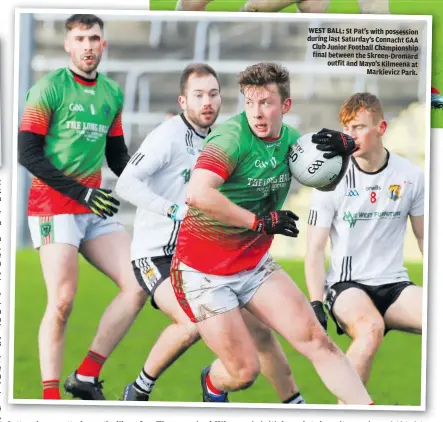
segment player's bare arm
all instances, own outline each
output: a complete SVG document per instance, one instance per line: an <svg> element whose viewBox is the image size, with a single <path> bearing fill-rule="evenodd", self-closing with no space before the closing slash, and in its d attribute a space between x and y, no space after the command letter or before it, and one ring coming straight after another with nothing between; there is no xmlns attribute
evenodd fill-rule
<svg viewBox="0 0 443 422"><path fill-rule="evenodd" d="M311 304L318 319L322 326L327 330L327 320L328 318L323 306L323 299L326 275L325 272L325 252L330 230L329 228L319 227L309 224L307 231L307 249L305 259L305 278L310 298Z"/></svg>
<svg viewBox="0 0 443 422"><path fill-rule="evenodd" d="M305 276L311 302L312 301L323 301L325 278L325 250L329 236L329 228L319 227L308 225L307 232L307 249L305 259Z"/></svg>
<svg viewBox="0 0 443 422"><path fill-rule="evenodd" d="M412 216L411 214L410 218L411 224L415 238L416 238L420 251L423 256L423 251L424 229L424 216Z"/></svg>

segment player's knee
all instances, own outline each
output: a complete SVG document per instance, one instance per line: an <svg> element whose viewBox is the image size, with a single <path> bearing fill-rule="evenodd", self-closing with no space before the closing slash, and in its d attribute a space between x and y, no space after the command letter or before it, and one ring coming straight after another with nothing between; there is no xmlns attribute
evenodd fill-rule
<svg viewBox="0 0 443 422"><path fill-rule="evenodd" d="M190 322L186 322L188 323L183 323L181 324L182 334L181 343L182 341L183 346L188 347L192 346L195 343L200 339L200 335L196 327L196 325Z"/></svg>
<svg viewBox="0 0 443 422"><path fill-rule="evenodd" d="M357 323L350 327L350 332L351 330L353 340L358 340L365 343L367 350L373 350L378 348L382 341L384 337L385 325L382 318L377 319L362 317Z"/></svg>
<svg viewBox="0 0 443 422"><path fill-rule="evenodd" d="M260 372L260 364L257 358L257 361L251 362L239 368L235 377L236 383L236 389L246 389L253 385L258 376Z"/></svg>
<svg viewBox="0 0 443 422"><path fill-rule="evenodd" d="M136 281L133 283L122 284L121 293L126 297L126 301L133 307L137 309L141 309L145 304L148 297L147 293L144 291Z"/></svg>
<svg viewBox="0 0 443 422"><path fill-rule="evenodd" d="M324 351L326 350L330 353L341 354L341 352L324 330L319 323L314 323L306 327L306 333L304 337L304 341L301 341L297 348L304 355L309 358L313 357L315 353Z"/></svg>
<svg viewBox="0 0 443 422"><path fill-rule="evenodd" d="M49 311L56 320L58 325L66 325L66 324L71 313L73 307L74 297L73 295L68 294L62 296L57 299L53 306L49 306Z"/></svg>
<svg viewBox="0 0 443 422"><path fill-rule="evenodd" d="M266 350L272 343L274 341L274 337L272 332L270 328L266 326L262 325L261 326L254 329L254 341L258 350Z"/></svg>

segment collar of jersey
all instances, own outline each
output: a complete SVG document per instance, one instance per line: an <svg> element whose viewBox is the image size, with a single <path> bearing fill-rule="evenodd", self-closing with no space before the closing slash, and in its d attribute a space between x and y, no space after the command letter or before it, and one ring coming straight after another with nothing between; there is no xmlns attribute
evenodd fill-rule
<svg viewBox="0 0 443 422"><path fill-rule="evenodd" d="M387 153L386 161L385 162L381 168L373 172L368 172L361 169L358 164L355 158L352 155L351 159L354 165L360 172L370 175L374 175L379 173L383 171L388 165L390 156L390 152L385 148L385 149Z"/></svg>
<svg viewBox="0 0 443 422"><path fill-rule="evenodd" d="M82 76L74 72L73 70L69 69L73 76L75 81L83 85L88 86L95 86L97 82L98 73L97 73L95 78L93 79L89 79Z"/></svg>
<svg viewBox="0 0 443 422"><path fill-rule="evenodd" d="M203 135L198 133L186 118L184 115L184 113L181 113L180 116L187 127L193 131L196 135L202 139L203 139L208 135ZM209 127L208 136L211 131L211 130Z"/></svg>

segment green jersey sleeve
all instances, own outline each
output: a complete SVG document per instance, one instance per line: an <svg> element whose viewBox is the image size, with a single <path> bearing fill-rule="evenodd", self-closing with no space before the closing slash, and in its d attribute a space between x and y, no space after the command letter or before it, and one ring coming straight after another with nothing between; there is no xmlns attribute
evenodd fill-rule
<svg viewBox="0 0 443 422"><path fill-rule="evenodd" d="M219 175L225 180L232 174L238 163L241 155L240 145L237 139L229 133L225 133L221 130L218 131L206 138L205 145L202 152L197 161L195 168L200 168L209 170Z"/></svg>
<svg viewBox="0 0 443 422"><path fill-rule="evenodd" d="M58 98L56 86L47 78L41 78L28 92L26 98L24 111L21 122L20 129L22 131L32 132L42 135L47 135L51 120L52 115L58 106Z"/></svg>

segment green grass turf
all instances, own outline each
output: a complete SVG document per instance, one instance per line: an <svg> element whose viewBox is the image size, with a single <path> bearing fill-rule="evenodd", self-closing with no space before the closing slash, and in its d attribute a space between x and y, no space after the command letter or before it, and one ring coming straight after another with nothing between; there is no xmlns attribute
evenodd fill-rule
<svg viewBox="0 0 443 422"><path fill-rule="evenodd" d="M37 252L23 249L17 253L16 278L14 365L14 399L41 399L41 392L37 345L38 327L44 311L46 295ZM421 337L392 331L387 336L376 358L368 390L377 404L419 405L421 390ZM81 258L79 289L67 331L67 342L62 380L77 367L85 355L92 340L99 320L104 310L117 292L116 287ZM118 400L125 384L135 379L141 369L148 352L168 320L148 304L142 311L130 331L106 363L101 375L105 380L104 390L108 400ZM201 398L199 376L201 368L211 362L215 355L200 341L166 372L157 383L152 397L152 401L190 401L199 402ZM281 341L302 392L308 402L312 404L335 404L335 399L325 388L309 362L294 351L286 342ZM278 403L278 398L266 380L261 376L255 385L248 390L231 394L231 401L238 403ZM282 261L283 266L306 292L303 274L303 262ZM422 282L422 264L409 264L410 277L420 285ZM335 327L331 321L328 334L342 347L347 347L349 339L335 334Z"/></svg>
<svg viewBox="0 0 443 422"><path fill-rule="evenodd" d="M443 94L443 70L440 66L441 62L439 59L443 53L443 9L440 0L390 0L390 8L392 14L416 15L433 15L432 72L432 86L437 87ZM359 13L357 0L332 0L328 12L331 13ZM238 11L245 2L242 0L214 0L208 7L208 11ZM150 0L150 10L175 10L176 0ZM431 111L431 126L434 128L443 128L443 109ZM292 12L296 11L296 6L294 5L283 10L286 12Z"/></svg>

